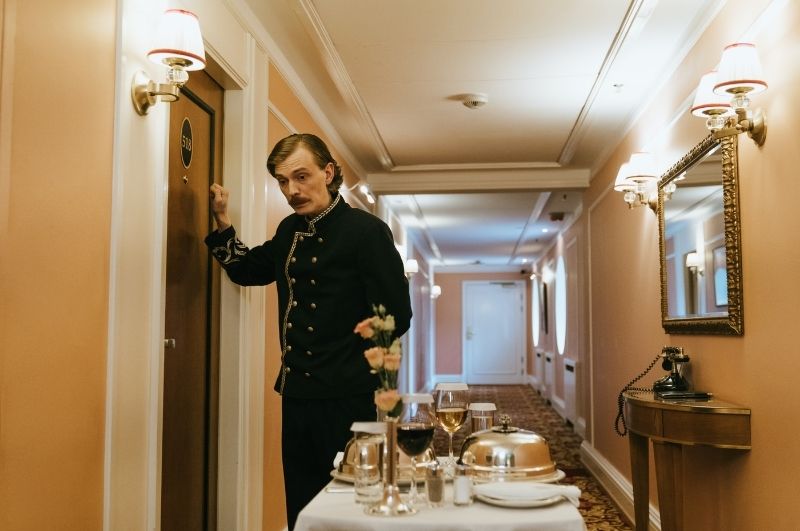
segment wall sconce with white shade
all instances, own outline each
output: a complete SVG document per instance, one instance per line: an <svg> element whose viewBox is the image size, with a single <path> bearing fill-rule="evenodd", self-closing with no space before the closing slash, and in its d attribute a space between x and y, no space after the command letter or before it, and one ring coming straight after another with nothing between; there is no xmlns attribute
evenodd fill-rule
<svg viewBox="0 0 800 531"><path fill-rule="evenodd" d="M751 43L735 43L725 47L717 71L710 72L701 78L691 110L693 115L707 118L706 126L713 134L715 138L721 138L746 132L760 147L766 139L766 117L761 109L750 110L750 102L749 95L765 91L768 86L764 78L755 45ZM727 109L725 100L721 96L728 98Z"/></svg>
<svg viewBox="0 0 800 531"><path fill-rule="evenodd" d="M441 287L435 284L431 286L430 295L431 299L436 299L441 295L442 291Z"/></svg>
<svg viewBox="0 0 800 531"><path fill-rule="evenodd" d="M147 55L151 61L168 66L165 83L157 83L150 79L145 72L139 71L134 75L131 92L133 103L138 114L145 115L158 101L173 102L178 100L180 88L188 81L189 76L188 72L205 69L206 62L203 42L198 19L194 13L180 9L168 9L163 13L159 22L154 45Z"/></svg>
<svg viewBox="0 0 800 531"><path fill-rule="evenodd" d="M351 187L347 189L351 191L357 188L360 193L365 197L369 204L375 204L375 198L372 193L369 186L365 181L359 181Z"/></svg>
<svg viewBox="0 0 800 531"><path fill-rule="evenodd" d="M419 266L417 260L413 259L407 259L404 264L404 269L406 276L410 277L411 275L416 274L419 270Z"/></svg>
<svg viewBox="0 0 800 531"><path fill-rule="evenodd" d="M629 160L621 166L614 184L614 190L624 193L624 200L630 208L647 205L655 212L657 208L657 190L656 185L659 175L657 174L655 160L652 154L647 152L634 152Z"/></svg>
<svg viewBox="0 0 800 531"><path fill-rule="evenodd" d="M703 75L697 89L693 103L690 111L694 116L707 118L706 126L711 131L717 131L725 126L729 118L735 114L727 100L714 92L714 86L717 81L717 71L713 70Z"/></svg>
<svg viewBox="0 0 800 531"><path fill-rule="evenodd" d="M692 274L697 274L702 275L704 270L703 265L703 260L698 252L691 252L686 255L686 266Z"/></svg>

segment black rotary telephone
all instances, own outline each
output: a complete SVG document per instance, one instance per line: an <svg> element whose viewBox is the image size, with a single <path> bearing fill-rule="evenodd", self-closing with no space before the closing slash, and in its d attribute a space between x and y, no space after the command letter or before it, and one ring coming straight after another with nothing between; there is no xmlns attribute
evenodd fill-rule
<svg viewBox="0 0 800 531"><path fill-rule="evenodd" d="M614 424L615 432L621 436L627 435L627 427L624 416L624 393L629 390L645 392L653 392L658 399L679 399L706 400L710 398L710 393L689 391L690 386L686 378L681 375L681 365L689 362L690 358L684 352L682 347L670 346L665 346L644 371L628 383L620 392L618 396L618 413ZM645 376L655 365L661 358L662 368L670 373L653 383L652 390L633 386L636 382Z"/></svg>

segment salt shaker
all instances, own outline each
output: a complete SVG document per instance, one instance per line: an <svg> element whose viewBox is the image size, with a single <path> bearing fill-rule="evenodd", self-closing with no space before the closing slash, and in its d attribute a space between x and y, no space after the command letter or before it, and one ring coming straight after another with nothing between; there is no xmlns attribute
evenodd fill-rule
<svg viewBox="0 0 800 531"><path fill-rule="evenodd" d="M444 471L435 459L429 466L426 471L426 490L428 503L432 507L439 507L443 505L444 499Z"/></svg>
<svg viewBox="0 0 800 531"><path fill-rule="evenodd" d="M457 465L455 471L455 475L453 479L454 504L458 506L463 506L471 504L473 495L472 488L472 479L469 468L463 465Z"/></svg>

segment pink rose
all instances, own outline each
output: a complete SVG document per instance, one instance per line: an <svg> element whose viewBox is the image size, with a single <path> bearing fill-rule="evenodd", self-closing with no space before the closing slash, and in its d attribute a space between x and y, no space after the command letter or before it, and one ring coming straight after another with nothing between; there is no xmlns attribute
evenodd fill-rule
<svg viewBox="0 0 800 531"><path fill-rule="evenodd" d="M384 362L384 349L380 347L374 347L365 351L364 354L371 368L377 369L383 366Z"/></svg>
<svg viewBox="0 0 800 531"><path fill-rule="evenodd" d="M397 389L391 389L389 390L376 391L374 402L379 409L383 411L392 411L400 399Z"/></svg>
<svg viewBox="0 0 800 531"><path fill-rule="evenodd" d="M399 370L400 366L401 358L402 357L400 353L395 353L389 352L384 355L383 360L383 365L386 370L395 371Z"/></svg>
<svg viewBox="0 0 800 531"><path fill-rule="evenodd" d="M372 324L374 317L370 317L362 321L357 324L354 330L355 333L359 334L362 338L367 339L371 338L374 334L374 331L372 327Z"/></svg>

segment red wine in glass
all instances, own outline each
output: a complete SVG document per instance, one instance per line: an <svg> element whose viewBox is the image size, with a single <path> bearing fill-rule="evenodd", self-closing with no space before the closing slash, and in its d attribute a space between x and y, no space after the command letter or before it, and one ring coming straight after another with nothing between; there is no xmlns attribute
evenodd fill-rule
<svg viewBox="0 0 800 531"><path fill-rule="evenodd" d="M408 424L400 424L397 428L397 442L399 447L410 457L416 457L424 453L432 443L434 435L434 425L419 423L410 423Z"/></svg>

